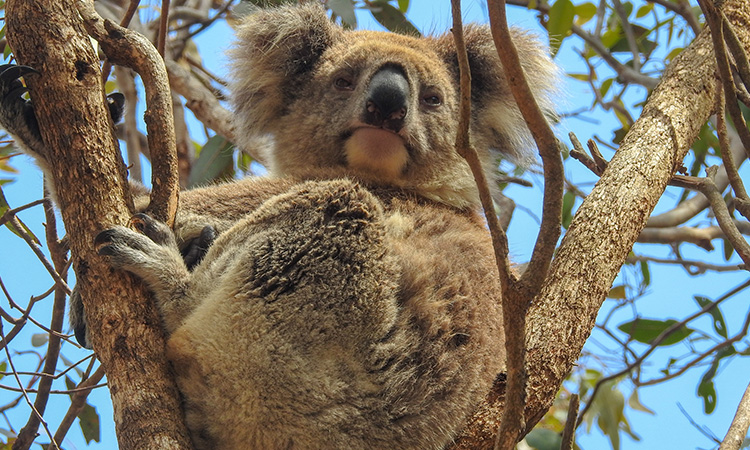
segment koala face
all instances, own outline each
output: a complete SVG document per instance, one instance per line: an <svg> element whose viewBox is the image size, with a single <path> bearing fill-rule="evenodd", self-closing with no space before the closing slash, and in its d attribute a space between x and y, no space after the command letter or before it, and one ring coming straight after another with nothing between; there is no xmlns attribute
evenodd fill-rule
<svg viewBox="0 0 750 450"><path fill-rule="evenodd" d="M454 149L458 122L458 68L452 35L423 38L371 31L348 31L331 24L322 8L312 7L282 8L253 14L239 29L239 42L233 50L235 82L233 86L239 145L250 144L242 139L261 133L273 134L276 146L270 159L272 173L305 178L347 176L372 183L397 187L446 204L463 208L477 203L476 189L469 167ZM510 93L488 27L469 27L465 32L472 73L472 139L489 173L493 175L496 162L493 150L515 157L522 155L528 132ZM534 84L542 101L555 82L555 68L535 40L516 30L516 44L528 71L535 76Z"/></svg>

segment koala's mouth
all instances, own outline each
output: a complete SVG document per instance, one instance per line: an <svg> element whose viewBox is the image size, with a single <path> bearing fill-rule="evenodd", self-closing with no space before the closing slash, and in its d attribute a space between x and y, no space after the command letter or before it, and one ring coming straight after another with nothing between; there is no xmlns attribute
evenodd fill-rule
<svg viewBox="0 0 750 450"><path fill-rule="evenodd" d="M404 139L394 132L386 129L368 126L361 126L352 129L346 138L344 146L348 166L354 169L372 172L390 179L399 178L403 173L409 158L409 154Z"/></svg>

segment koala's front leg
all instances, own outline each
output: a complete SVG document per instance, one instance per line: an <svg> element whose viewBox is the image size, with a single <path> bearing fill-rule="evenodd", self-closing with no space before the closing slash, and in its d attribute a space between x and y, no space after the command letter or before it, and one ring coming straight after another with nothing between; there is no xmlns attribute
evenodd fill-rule
<svg viewBox="0 0 750 450"><path fill-rule="evenodd" d="M99 254L105 256L113 268L125 270L132 273L142 279L154 294L168 333L172 332L192 310L196 302L189 294L190 273L184 262L171 229L165 224L156 220L145 214L139 213L131 219L134 226L139 232L120 226L103 231L95 238L95 245L100 246Z"/></svg>
<svg viewBox="0 0 750 450"><path fill-rule="evenodd" d="M0 66L0 124L8 133L12 135L18 145L38 160L45 161L45 149L40 134L38 125L31 102L23 98L23 94L28 90L19 79L30 74L39 74L36 70L28 66L7 64Z"/></svg>

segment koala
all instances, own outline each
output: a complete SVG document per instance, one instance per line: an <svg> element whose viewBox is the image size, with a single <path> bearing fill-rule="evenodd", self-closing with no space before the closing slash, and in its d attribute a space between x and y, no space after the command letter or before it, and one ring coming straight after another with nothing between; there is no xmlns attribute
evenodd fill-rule
<svg viewBox="0 0 750 450"><path fill-rule="evenodd" d="M319 5L259 9L239 25L237 42L229 52L233 62L232 100L239 146L248 145L255 134L272 135L275 145L268 157L271 175L182 192L173 230L143 213L134 215L130 228L119 226L100 232L95 241L111 265L139 276L152 292L168 337L166 351L184 401L186 422L196 450L220 448L282 449L442 449L451 443L505 366L501 294L490 238L478 209L478 197L471 170L454 149L458 118L458 64L452 36L418 37L381 32L345 30L332 23ZM470 26L465 30L472 76L471 137L489 175L495 173L496 152L522 160L529 136L507 84L487 26ZM551 112L557 72L542 46L526 33L514 29L514 40L541 106ZM7 97L10 90L0 74L0 95ZM0 112L2 124L18 125ZM197 239L201 244L195 253L189 245Z"/></svg>

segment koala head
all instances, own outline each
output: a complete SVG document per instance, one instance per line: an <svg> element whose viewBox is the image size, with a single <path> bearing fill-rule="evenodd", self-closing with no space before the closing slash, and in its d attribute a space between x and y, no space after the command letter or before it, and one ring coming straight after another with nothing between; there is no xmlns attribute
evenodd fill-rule
<svg viewBox="0 0 750 450"><path fill-rule="evenodd" d="M449 33L438 37L413 37L384 32L345 30L331 22L320 6L296 6L264 10L251 14L238 29L238 41L229 54L233 61L233 92L238 146L249 145L249 138L258 134L271 134L276 142L270 160L272 174L304 177L350 176L371 183L397 187L440 202L461 208L473 206L478 202L475 183L467 164L454 149L458 124L459 72L453 36ZM472 78L472 141L490 176L496 172L497 161L493 150L518 159L528 147L529 133L510 92L488 26L469 26L465 31ZM552 111L548 96L557 82L557 71L541 44L525 33L514 29L514 40L532 88L544 109Z"/></svg>

